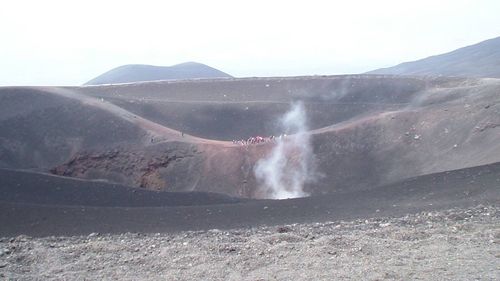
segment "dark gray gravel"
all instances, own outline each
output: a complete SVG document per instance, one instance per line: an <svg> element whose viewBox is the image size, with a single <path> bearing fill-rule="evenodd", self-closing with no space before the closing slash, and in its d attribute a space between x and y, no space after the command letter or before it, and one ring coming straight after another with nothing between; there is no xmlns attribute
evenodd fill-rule
<svg viewBox="0 0 500 281"><path fill-rule="evenodd" d="M299 224L242 229L156 234L129 233L116 235L103 235L96 232L86 236L33 238L28 236L6 237L0 238L0 279L13 280L335 280L500 280L500 208L494 205L484 206L480 205L476 207L427 212L404 216L308 224Z"/></svg>

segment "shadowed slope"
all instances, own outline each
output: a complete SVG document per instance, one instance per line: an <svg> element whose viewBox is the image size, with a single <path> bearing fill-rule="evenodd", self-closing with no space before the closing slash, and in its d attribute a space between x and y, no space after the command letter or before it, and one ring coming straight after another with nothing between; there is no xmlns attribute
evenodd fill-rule
<svg viewBox="0 0 500 281"><path fill-rule="evenodd" d="M63 97L52 92L52 88L20 88L0 88L0 133L0 167L21 168L35 168L46 169L64 161L79 151L97 148L104 148L117 144L127 146L140 144L147 139L147 131L130 125L127 121L91 106L86 105L79 100Z"/></svg>
<svg viewBox="0 0 500 281"><path fill-rule="evenodd" d="M314 146L321 171L325 174L325 178L313 187L322 190L338 190L367 189L371 186L389 183L414 176L487 164L500 161L500 145L497 141L500 127L500 98L498 94L498 85L496 81L492 84L486 82L478 87L452 88L436 89L422 94L416 102L401 110L383 112L355 120L348 121L328 127L313 131Z"/></svg>
<svg viewBox="0 0 500 281"><path fill-rule="evenodd" d="M130 186L173 191L210 191L236 196L259 198L263 196L254 176L255 162L268 155L274 143L247 146L235 145L227 140L284 133L277 129L276 119L288 110L290 102L302 99L309 120L315 157L321 176L316 183L306 186L306 190L313 194L349 192L355 190L366 190L410 177L448 170L481 165L500 161L498 134L500 127L500 81L495 79L431 78L361 75L347 76L239 79L140 83L123 85L55 88L0 88L0 133L0 164L5 168L47 170L59 175L91 179L104 179Z"/></svg>
<svg viewBox="0 0 500 281"><path fill-rule="evenodd" d="M0 201L30 204L53 205L95 206L110 207L143 207L209 205L214 204L226 204L243 202L243 200L234 198L220 194L197 192L159 192L140 189L118 185L101 181L90 181L60 177L32 172L0 169Z"/></svg>
<svg viewBox="0 0 500 281"><path fill-rule="evenodd" d="M0 236L12 236L23 234L38 236L88 234L93 232L108 233L138 232L142 233L155 232L174 232L188 230L226 229L242 227L252 227L260 225L279 225L295 223L364 219L373 217L396 216L423 211L439 210L449 208L475 206L479 204L498 204L500 200L500 164L496 164L423 176L366 191L274 201L270 200L253 200L237 204L212 205L208 206L134 208L70 206L55 206L31 204L24 204L0 200L0 225L9 226L0 228ZM64 191L52 191L55 193Z"/></svg>
<svg viewBox="0 0 500 281"><path fill-rule="evenodd" d="M108 101L141 116L170 128L206 138L228 140L246 138L250 136L280 134L276 127L276 120L289 109L289 104L295 100L303 100L307 110L310 126L314 129L328 126L360 115L405 107L409 103L422 91L439 85L460 84L464 80L450 79L429 79L371 76L345 76L278 78L232 79L221 81L186 81L139 83L132 85L121 85L75 88L76 91Z"/></svg>
<svg viewBox="0 0 500 281"><path fill-rule="evenodd" d="M182 137L180 133L142 118L114 105L95 98L81 95L70 90L58 88L0 88L0 98L3 109L0 115L0 167L18 169L30 169L70 176L84 175L92 179L105 179L132 186L137 186L154 189L165 189L165 180L161 179L158 170L175 163L177 168L187 168L182 173L195 173L202 161L193 142L204 143L202 139L188 136ZM77 164L83 159L88 160L87 165L80 169L76 167L60 172L59 166L63 164ZM181 187L172 190L189 190L185 183ZM183 159L191 159L188 164L184 165Z"/></svg>
<svg viewBox="0 0 500 281"><path fill-rule="evenodd" d="M167 126L183 127L190 133L223 139L245 138L250 135L281 134L276 129L275 120L287 110L291 101L300 99L304 102L310 126L313 130L313 147L323 179L307 187L314 193L368 188L413 176L492 163L500 160L499 145L497 141L500 111L498 92L500 85L498 80L486 80L455 78L431 78L380 76L335 76L258 79L242 79L227 81L212 81L139 84L134 87L118 86L104 87L100 89L81 89L87 94L107 99L136 113L145 115ZM255 184L253 177L253 163L268 152L268 146L258 146L250 149L234 148L221 149L216 157L218 166L240 175L233 183L240 191ZM211 174L222 173L212 168ZM251 176L244 178L242 170ZM242 167L233 171L232 167ZM146 93L139 97L139 92Z"/></svg>

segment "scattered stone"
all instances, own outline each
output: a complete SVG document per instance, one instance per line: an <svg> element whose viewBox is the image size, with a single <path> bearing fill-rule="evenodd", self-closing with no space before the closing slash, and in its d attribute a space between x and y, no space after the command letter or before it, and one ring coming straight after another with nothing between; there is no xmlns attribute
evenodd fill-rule
<svg viewBox="0 0 500 281"><path fill-rule="evenodd" d="M0 257L7 255L9 255L11 252L11 250L9 249L0 249Z"/></svg>
<svg viewBox="0 0 500 281"><path fill-rule="evenodd" d="M220 253L235 253L237 250L237 248L233 246L229 246L221 248L219 250Z"/></svg>
<svg viewBox="0 0 500 281"><path fill-rule="evenodd" d="M13 241L11 242L26 242L32 238L26 235L20 235L16 237L15 237L14 241Z"/></svg>
<svg viewBox="0 0 500 281"><path fill-rule="evenodd" d="M68 268L82 269L74 279L96 280L103 275L113 279L129 279L154 280L154 276L163 276L167 280L193 280L201 278L219 280L230 279L234 276L246 276L252 280L262 280L263 275L282 280L291 280L298 276L304 279L322 279L321 276L342 276L347 280L352 272L364 272L366 279L375 280L383 278L384 274L397 266L398 274L390 275L390 279L402 279L406 276L419 276L427 280L438 280L442 271L426 271L427 264L422 261L431 261L434 268L448 268L449 279L474 279L479 272L484 272L483 279L495 280L496 264L492 261L500 258L498 247L500 232L497 228L499 217L498 207L489 205L472 208L428 211L396 217L378 217L320 223L302 223L291 225L255 227L224 231L214 230L155 235L150 233L139 234L101 235L101 242L96 239L88 240L87 236L36 238L26 244L8 244L10 238L6 238L0 248L10 250L12 254L0 258L0 280L12 278L27 279L33 276L42 276L47 279L59 279ZM65 263L62 264L46 258L48 247L49 255ZM299 261L305 265L301 267L290 267ZM461 266L466 259L474 266ZM474 259L482 254L486 259ZM164 242L168 238L172 243Z"/></svg>
<svg viewBox="0 0 500 281"><path fill-rule="evenodd" d="M99 236L99 233L93 232L94 233L90 233L87 237L87 238L91 238Z"/></svg>
<svg viewBox="0 0 500 281"><path fill-rule="evenodd" d="M280 233L287 233L293 230L289 227L285 226L281 226L277 228L277 232Z"/></svg>

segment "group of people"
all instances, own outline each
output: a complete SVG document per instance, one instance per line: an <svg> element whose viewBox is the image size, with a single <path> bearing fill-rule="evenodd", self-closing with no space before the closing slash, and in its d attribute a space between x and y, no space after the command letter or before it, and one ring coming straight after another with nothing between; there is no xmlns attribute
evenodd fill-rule
<svg viewBox="0 0 500 281"><path fill-rule="evenodd" d="M254 136L256 137L249 137L248 139L236 140L232 140L233 144L246 145L260 144L261 143L275 142L275 141L286 137L286 134L281 134L280 136L276 137L273 135L272 135L268 137Z"/></svg>

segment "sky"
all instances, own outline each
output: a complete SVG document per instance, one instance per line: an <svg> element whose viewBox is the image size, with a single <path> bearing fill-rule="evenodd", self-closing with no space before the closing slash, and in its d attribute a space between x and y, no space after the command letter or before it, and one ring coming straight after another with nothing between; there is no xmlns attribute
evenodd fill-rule
<svg viewBox="0 0 500 281"><path fill-rule="evenodd" d="M329 1L306 0L302 1L221 0L199 1L186 0L176 1L117 1L17 0L3 2L0 9L0 85L80 85L113 68L127 64L146 64L168 66L189 61L204 63L237 77L273 76L326 75L360 73L447 52L488 39L500 36L500 0L431 0L409 1L395 0L363 1L359 0Z"/></svg>

